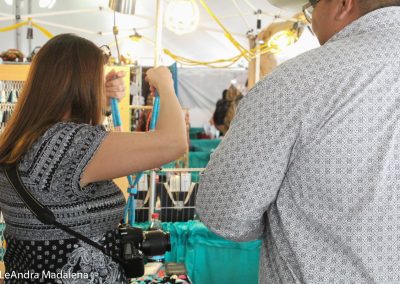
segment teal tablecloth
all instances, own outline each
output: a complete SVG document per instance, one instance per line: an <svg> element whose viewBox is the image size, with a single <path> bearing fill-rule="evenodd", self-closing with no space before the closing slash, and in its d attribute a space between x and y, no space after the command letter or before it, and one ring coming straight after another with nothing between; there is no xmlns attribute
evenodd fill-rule
<svg viewBox="0 0 400 284"><path fill-rule="evenodd" d="M221 139L191 139L190 142L191 151L196 152L211 152L215 150L218 146L221 141Z"/></svg>
<svg viewBox="0 0 400 284"><path fill-rule="evenodd" d="M190 140L191 139L197 139L198 137L197 135L202 133L204 132L204 128L190 128L189 133Z"/></svg>
<svg viewBox="0 0 400 284"><path fill-rule="evenodd" d="M210 154L212 153L206 152L189 152L189 167L192 168L205 168L207 165L210 159Z"/></svg>
<svg viewBox="0 0 400 284"><path fill-rule="evenodd" d="M165 255L167 262L184 262L189 275L195 284L243 283L250 284L258 284L258 269L259 253L261 245L261 240L249 242L238 243L225 240L212 233L204 224L198 221L190 221L183 223L163 223L163 230L170 232L172 249L173 250ZM147 223L144 227L148 226Z"/></svg>

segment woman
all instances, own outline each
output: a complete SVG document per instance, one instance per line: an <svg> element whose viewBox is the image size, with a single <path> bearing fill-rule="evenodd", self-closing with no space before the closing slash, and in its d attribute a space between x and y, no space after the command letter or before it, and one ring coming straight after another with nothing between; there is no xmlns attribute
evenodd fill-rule
<svg viewBox="0 0 400 284"><path fill-rule="evenodd" d="M229 129L231 123L236 113L237 106L239 102L243 97L240 91L232 84L228 89L223 91L222 99L218 100L216 107L216 109L210 122L220 131L223 137Z"/></svg>
<svg viewBox="0 0 400 284"><path fill-rule="evenodd" d="M157 89L161 99L159 118L155 131L144 133L107 133L101 125L106 102L103 71L105 61L103 52L90 41L71 34L63 34L50 39L40 50L33 60L28 77L12 118L0 138L0 164L17 163L24 185L37 199L54 213L59 222L103 245L112 246L115 230L122 218L125 202L122 192L111 180L132 173L157 167L182 155L187 149L185 126L182 111L174 93L172 77L168 69L163 67L149 70L146 78L152 87ZM40 273L41 279L8 279L6 283L122 283L126 280L121 267L98 250L54 227L41 224L26 207L11 187L4 174L0 172L0 207L6 222L5 238L8 245L4 259L7 272L29 272ZM75 279L67 278L51 279L43 277L42 271L54 273L82 272L88 279ZM119 74L111 74L106 78L109 95L118 97L121 90L117 80L112 82L112 77Z"/></svg>

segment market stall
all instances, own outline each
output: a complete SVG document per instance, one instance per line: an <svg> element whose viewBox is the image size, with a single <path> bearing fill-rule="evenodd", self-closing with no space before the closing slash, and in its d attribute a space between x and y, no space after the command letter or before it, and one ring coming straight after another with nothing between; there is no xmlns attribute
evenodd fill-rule
<svg viewBox="0 0 400 284"><path fill-rule="evenodd" d="M215 105L223 89L234 88L242 98L249 88L266 75L279 63L289 58L290 54L282 55L287 48L302 40L308 44L301 44L296 52L316 46L304 20L301 16L294 17L292 12L277 9L265 1L207 1L203 0L111 1L99 1L89 4L84 1L39 1L39 6L31 1L0 1L0 49L3 53L0 68L0 132L5 127L13 112L30 68L30 61L37 51L34 47L41 46L56 34L72 32L91 40L100 46L107 45L112 55L105 68L106 72L123 70L127 75L124 79L126 95L122 101L111 101L112 115L103 122L108 131L151 131L155 129L159 110L158 94L147 85L144 79L146 70L154 66L169 65L175 81L175 92L184 108L182 114L186 116L188 151L182 157L165 165L160 169L153 169L140 173L133 173L114 181L125 194L127 203L123 222L148 230L155 212L162 223L162 230L169 233L172 249L163 256L163 262L184 263L189 277L195 284L210 283L257 283L260 240L242 243L236 243L220 238L201 223L196 213L196 196L201 176L213 152L221 142L220 132L207 133ZM0 259L4 256L7 245L0 237L1 244ZM4 220L0 220L0 231L4 231ZM303 34L314 42L301 39ZM233 120L236 109L236 103L231 114ZM24 52L22 58L14 49ZM27 38L20 35L27 30Z"/></svg>

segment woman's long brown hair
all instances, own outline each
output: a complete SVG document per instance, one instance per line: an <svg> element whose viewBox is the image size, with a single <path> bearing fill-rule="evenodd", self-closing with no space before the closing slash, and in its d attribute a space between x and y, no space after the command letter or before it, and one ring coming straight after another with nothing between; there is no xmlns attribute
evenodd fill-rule
<svg viewBox="0 0 400 284"><path fill-rule="evenodd" d="M72 34L63 34L50 39L39 51L34 58L26 81L11 118L0 138L0 164L8 164L18 162L21 157L46 130L56 123L65 120L96 125L101 123L102 111L104 103L104 57L102 51L90 41Z"/></svg>

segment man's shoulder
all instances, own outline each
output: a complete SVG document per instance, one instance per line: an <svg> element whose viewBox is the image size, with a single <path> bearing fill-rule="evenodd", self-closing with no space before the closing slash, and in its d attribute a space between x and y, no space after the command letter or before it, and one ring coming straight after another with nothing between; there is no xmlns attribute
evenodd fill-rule
<svg viewBox="0 0 400 284"><path fill-rule="evenodd" d="M294 103L307 104L321 96L321 89L325 90L331 86L331 82L341 76L342 71L334 59L335 55L334 48L322 46L301 54L281 64L265 77L257 83L249 93L245 97L248 104L255 104L262 103L267 97Z"/></svg>
<svg viewBox="0 0 400 284"><path fill-rule="evenodd" d="M324 45L310 50L303 53L293 58L288 60L280 65L275 69L275 72L282 76L291 76L292 78L303 77L302 74L305 74L306 76L317 75L315 76L322 75L328 64L332 68L337 58L336 47Z"/></svg>
<svg viewBox="0 0 400 284"><path fill-rule="evenodd" d="M312 82L318 83L325 70L325 63L324 58L327 52L322 46L308 51L286 61L278 66L270 73L257 83L254 87L253 92L262 92L271 93L271 91L275 91L287 93L291 93L291 90L298 92L310 86Z"/></svg>
<svg viewBox="0 0 400 284"><path fill-rule="evenodd" d="M343 71L347 68L351 69L359 65L363 64L362 60L355 60L351 55L356 56L347 40L335 41L305 52L281 64L272 72L262 80L265 82L260 84L280 83L285 82L288 88L296 88L296 91L311 89L335 78L339 78L346 75Z"/></svg>
<svg viewBox="0 0 400 284"><path fill-rule="evenodd" d="M393 59L398 62L399 48L391 48L383 43L389 41L394 42L395 40L387 35L375 31L370 33L356 34L355 35L330 41L319 47L303 53L283 63L274 70L281 76L290 76L294 78L303 77L301 74L305 74L309 77L321 78L321 77L334 75L338 77L345 76L343 71L360 67L369 70L367 66L376 61L378 65L391 63ZM400 39L400 33L397 33L395 38Z"/></svg>

